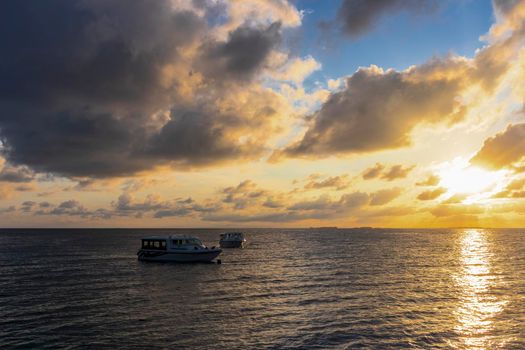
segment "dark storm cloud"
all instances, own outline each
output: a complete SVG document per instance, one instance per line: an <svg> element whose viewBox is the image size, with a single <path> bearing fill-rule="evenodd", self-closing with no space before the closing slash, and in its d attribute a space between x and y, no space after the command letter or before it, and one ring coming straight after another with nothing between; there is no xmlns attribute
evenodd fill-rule
<svg viewBox="0 0 525 350"><path fill-rule="evenodd" d="M235 115L225 115L206 106L201 106L200 109L182 109L178 108L172 110L170 119L150 142L144 154L153 157L167 161L174 161L181 164L194 165L213 163L225 159L258 154L262 150L256 148L252 150L237 145L228 138L229 127L234 128L243 122Z"/></svg>
<svg viewBox="0 0 525 350"><path fill-rule="evenodd" d="M0 153L13 165L25 165L38 172L52 173L72 177L106 177L128 175L160 165L183 166L204 165L235 159L255 157L263 148L260 142L239 143L239 128L247 127L243 110L223 112L215 105L236 89L227 85L250 79L261 69L270 52L280 42L280 23L275 23L266 28L241 27L233 30L225 42L211 41L208 51L196 50L205 57L184 56L196 48L209 31L204 18L191 11L176 9L169 0L105 1L57 0L52 2L30 1L3 1L0 6ZM190 79L204 79L188 88ZM215 85L220 74L221 88ZM199 6L206 10L205 3L200 1ZM222 11L219 6L209 11ZM195 68L192 62L200 62Z"/></svg>
<svg viewBox="0 0 525 350"><path fill-rule="evenodd" d="M228 41L222 42L209 42L203 46L204 70L205 74L219 80L226 77L240 79L241 81L250 79L262 66L273 48L277 46L281 40L280 30L281 25L278 21L265 28L255 28L244 26L239 28L229 33Z"/></svg>
<svg viewBox="0 0 525 350"><path fill-rule="evenodd" d="M337 13L337 19L340 25L343 33L351 37L357 37L367 32L383 17L399 11L406 11L411 13L422 14L434 12L438 5L438 0L346 0L343 1Z"/></svg>
<svg viewBox="0 0 525 350"><path fill-rule="evenodd" d="M7 118L0 122L0 131L5 139L7 146L4 154L9 161L19 164L27 164L37 171L44 172L52 172L74 176L90 175L97 176L108 176L132 173L144 168L148 162L144 159L129 159L144 138L140 129L129 126L107 113L94 113L89 110L45 111L32 107L18 106L10 108L4 108L0 113L8 113Z"/></svg>
<svg viewBox="0 0 525 350"><path fill-rule="evenodd" d="M54 1L52 6L42 1L3 2L0 11L0 51L4 53L0 58L0 128L5 158L16 164L25 164L38 171L46 171L69 175L108 176L135 172L150 165L151 160L133 156L145 140L144 121L153 108L166 102L173 87L165 87L160 82L160 69L167 63L177 59L177 49L192 41L203 25L193 13L172 12L168 1L66 1Z"/></svg>
<svg viewBox="0 0 525 350"><path fill-rule="evenodd" d="M81 98L84 105L93 101L129 104L131 100L138 103L153 102L161 88L158 83L158 69L164 64L177 57L177 49L192 41L203 25L195 15L189 12L173 12L168 1L139 0L131 2L118 0L100 1L85 1L55 0L52 5L43 1L2 2L0 40L3 52L10 55L2 55L2 78L0 88L1 96L16 100L28 99L51 103L54 99L68 97L72 99Z"/></svg>
<svg viewBox="0 0 525 350"><path fill-rule="evenodd" d="M522 159L525 155L525 124L516 124L514 125L509 125L506 130L491 137L485 140L482 147L470 161L473 164L483 166L492 169L499 169L511 166Z"/></svg>

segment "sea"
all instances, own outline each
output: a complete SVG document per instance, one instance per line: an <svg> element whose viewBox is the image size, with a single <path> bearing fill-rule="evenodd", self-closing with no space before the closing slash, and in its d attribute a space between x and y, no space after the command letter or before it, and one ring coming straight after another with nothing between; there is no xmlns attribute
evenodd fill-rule
<svg viewBox="0 0 525 350"><path fill-rule="evenodd" d="M183 233L199 237L209 246L218 245L219 234L225 230L205 229L4 229L0 230L0 349L346 349L525 349L525 229L370 229L309 228L305 229L245 229L248 245L242 249L225 249L219 257L222 263L194 264L139 262L136 255L142 236Z"/></svg>

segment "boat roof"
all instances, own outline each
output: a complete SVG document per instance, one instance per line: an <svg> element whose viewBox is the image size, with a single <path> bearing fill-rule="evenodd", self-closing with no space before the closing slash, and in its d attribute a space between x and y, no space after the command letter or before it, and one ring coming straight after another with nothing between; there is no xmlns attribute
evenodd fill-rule
<svg viewBox="0 0 525 350"><path fill-rule="evenodd" d="M143 237L140 239L147 240L156 240L177 239L200 239L194 236L184 235L170 235L168 236L149 236Z"/></svg>

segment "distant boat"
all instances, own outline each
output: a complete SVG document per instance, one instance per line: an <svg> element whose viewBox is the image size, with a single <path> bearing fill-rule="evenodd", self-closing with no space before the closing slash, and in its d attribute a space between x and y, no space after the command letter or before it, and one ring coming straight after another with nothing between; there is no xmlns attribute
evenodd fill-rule
<svg viewBox="0 0 525 350"><path fill-rule="evenodd" d="M216 258L223 250L213 247L209 248L202 243L202 241L195 237L182 235L173 235L168 237L158 236L143 237L141 249L137 253L139 260L148 261L173 262L209 262Z"/></svg>
<svg viewBox="0 0 525 350"><path fill-rule="evenodd" d="M242 232L227 232L220 235L220 239L219 243L221 248L238 248L243 247L244 243L245 245L246 240Z"/></svg>

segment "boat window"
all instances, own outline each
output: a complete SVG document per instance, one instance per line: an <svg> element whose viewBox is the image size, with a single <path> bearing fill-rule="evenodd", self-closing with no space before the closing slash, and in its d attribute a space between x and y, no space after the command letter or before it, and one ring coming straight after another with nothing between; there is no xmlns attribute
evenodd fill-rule
<svg viewBox="0 0 525 350"><path fill-rule="evenodd" d="M165 249L166 247L166 241L161 241L160 244L162 249Z"/></svg>
<svg viewBox="0 0 525 350"><path fill-rule="evenodd" d="M154 247L156 248L160 248L160 242L159 241L155 241L154 243Z"/></svg>
<svg viewBox="0 0 525 350"><path fill-rule="evenodd" d="M202 242L200 240L196 239L192 239L188 241L190 242L189 243L193 244L194 245L202 245Z"/></svg>

